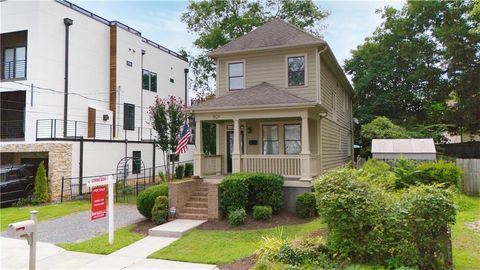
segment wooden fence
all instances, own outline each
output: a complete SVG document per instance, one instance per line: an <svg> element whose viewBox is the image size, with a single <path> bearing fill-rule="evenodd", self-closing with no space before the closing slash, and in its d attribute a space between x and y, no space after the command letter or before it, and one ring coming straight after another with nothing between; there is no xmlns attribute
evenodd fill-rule
<svg viewBox="0 0 480 270"><path fill-rule="evenodd" d="M480 159L457 159L456 164L464 171L463 178L463 192L469 195L480 195Z"/></svg>

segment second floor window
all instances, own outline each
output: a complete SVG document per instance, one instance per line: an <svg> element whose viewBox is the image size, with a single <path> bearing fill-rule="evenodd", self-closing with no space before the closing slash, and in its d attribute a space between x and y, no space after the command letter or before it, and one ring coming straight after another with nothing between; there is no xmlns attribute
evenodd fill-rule
<svg viewBox="0 0 480 270"><path fill-rule="evenodd" d="M26 78L26 46L21 46L23 47L7 48L3 51L2 68L3 70L2 75L2 79L13 79Z"/></svg>
<svg viewBox="0 0 480 270"><path fill-rule="evenodd" d="M135 128L135 105L126 103L124 103L124 130L134 130Z"/></svg>
<svg viewBox="0 0 480 270"><path fill-rule="evenodd" d="M153 72L143 69L142 72L142 87L144 90L148 90L153 92L157 92L157 74Z"/></svg>
<svg viewBox="0 0 480 270"><path fill-rule="evenodd" d="M293 56L287 58L288 76L288 86L305 86L305 56Z"/></svg>
<svg viewBox="0 0 480 270"><path fill-rule="evenodd" d="M237 62L233 63L229 63L228 66L228 76L229 90L237 90L244 89L245 84L244 79L244 62Z"/></svg>

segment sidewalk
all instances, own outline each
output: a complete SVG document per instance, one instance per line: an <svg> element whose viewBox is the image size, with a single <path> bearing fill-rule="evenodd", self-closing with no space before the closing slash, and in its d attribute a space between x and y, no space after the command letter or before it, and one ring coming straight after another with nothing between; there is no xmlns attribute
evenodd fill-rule
<svg viewBox="0 0 480 270"><path fill-rule="evenodd" d="M171 270L211 270L216 269L215 265L198 264L145 258L149 254L167 245L176 240L176 238L160 237L151 237L149 236L131 245L117 251L109 255L100 255L68 251L49 243L37 242L37 269L110 269L114 270L127 269L148 269ZM29 247L26 240L0 237L1 253L0 269L28 269L28 265Z"/></svg>

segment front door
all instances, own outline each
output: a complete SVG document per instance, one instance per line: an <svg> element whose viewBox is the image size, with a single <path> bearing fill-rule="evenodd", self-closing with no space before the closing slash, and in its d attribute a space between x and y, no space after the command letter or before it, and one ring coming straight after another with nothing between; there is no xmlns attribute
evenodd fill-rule
<svg viewBox="0 0 480 270"><path fill-rule="evenodd" d="M233 147L234 141L234 132L232 131L227 131L227 172L230 173L232 172L232 156L234 145ZM240 144L241 153L243 153L244 152L243 147L243 131L241 131L240 136L241 137Z"/></svg>

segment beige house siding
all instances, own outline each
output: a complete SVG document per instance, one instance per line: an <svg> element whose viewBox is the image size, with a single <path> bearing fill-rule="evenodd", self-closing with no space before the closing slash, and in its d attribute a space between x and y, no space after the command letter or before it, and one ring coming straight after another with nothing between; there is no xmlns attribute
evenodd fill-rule
<svg viewBox="0 0 480 270"><path fill-rule="evenodd" d="M259 84L263 82L267 82L279 88L287 91L300 97L313 101L317 101L316 84L316 69L315 48L304 48L302 49L295 49L272 51L267 54L263 53L238 54L234 56L223 57L218 59L218 83L217 87L219 97L229 93L228 88L228 70L227 63L234 61L245 61L245 87L248 88ZM286 56L302 55L303 54L307 55L306 71L307 75L307 85L304 87L287 87L287 67Z"/></svg>

